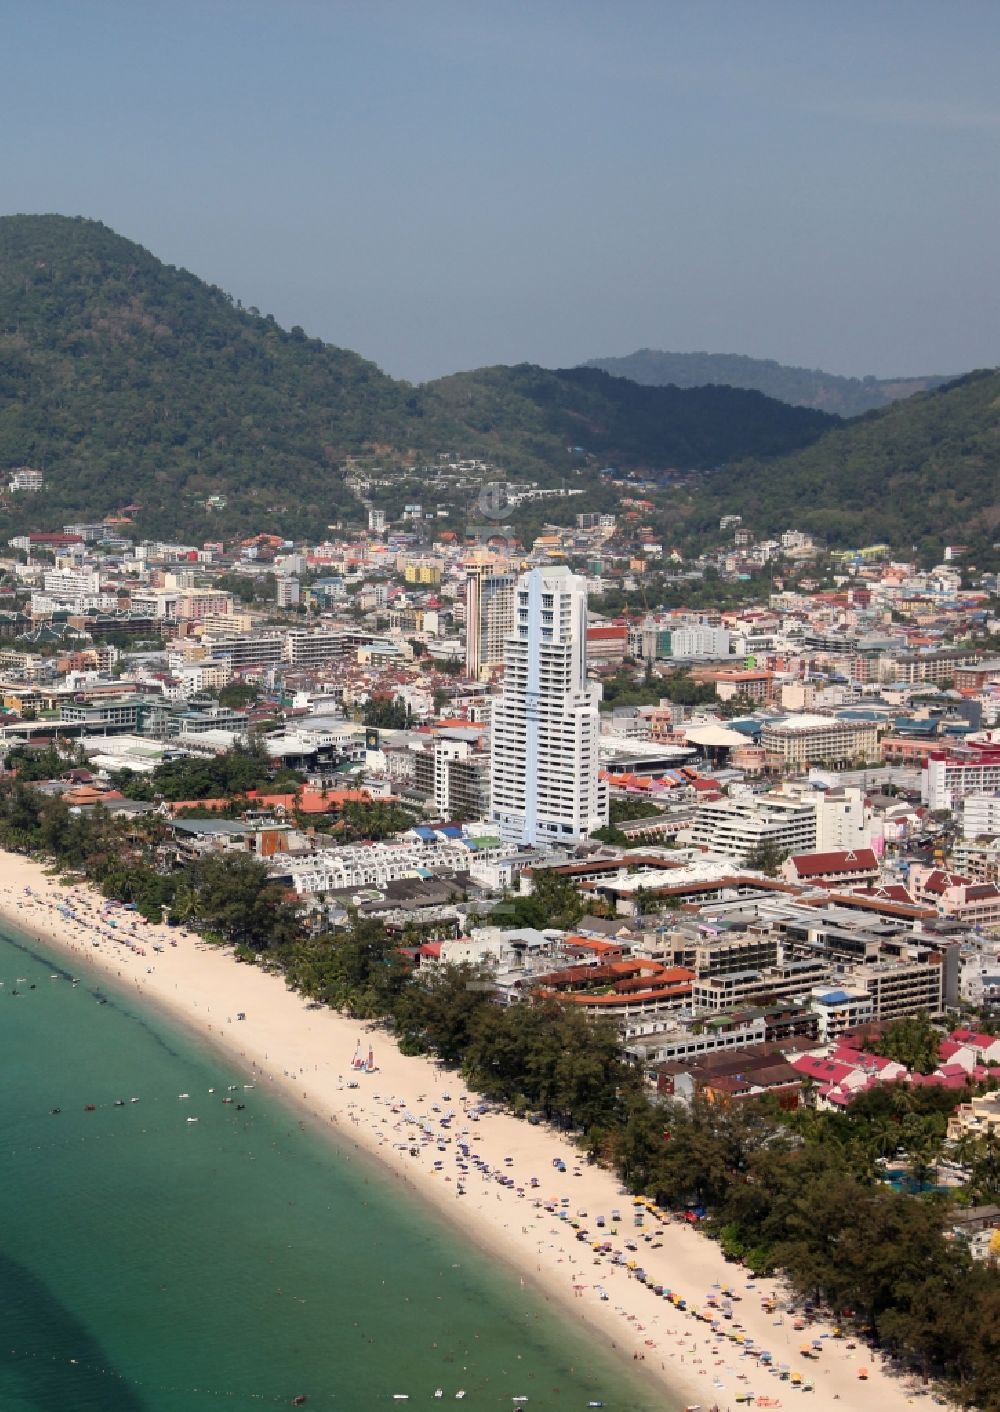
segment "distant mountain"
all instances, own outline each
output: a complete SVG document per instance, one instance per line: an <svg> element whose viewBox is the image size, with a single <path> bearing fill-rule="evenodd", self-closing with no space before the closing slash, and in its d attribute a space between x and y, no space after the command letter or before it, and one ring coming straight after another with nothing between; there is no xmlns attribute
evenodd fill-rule
<svg viewBox="0 0 1000 1412"><path fill-rule="evenodd" d="M137 525L149 533L225 532L268 524L292 534L320 532L330 519L359 510L336 468L348 454L362 452L412 461L444 449L493 458L507 472L551 478L581 464L581 447L594 458L642 468L707 469L736 458L771 456L806 445L833 424L831 417L742 390L645 388L596 370L549 371L529 366L481 369L417 387L394 380L357 355L280 325L185 271L171 267L96 221L52 215L0 217L0 469L26 463L45 470L46 490L14 508L5 524L64 520L138 503ZM203 503L212 495L226 500L225 510L207 513Z"/></svg>
<svg viewBox="0 0 1000 1412"><path fill-rule="evenodd" d="M988 559L990 545L1000 537L1000 369L971 373L934 391L917 395L833 429L808 447L766 462L752 461L730 465L700 482L688 525L707 534L717 532L717 516L739 512L751 528L769 534L790 526L813 531L832 544L861 544L884 540L905 549L916 544L927 558L938 554L945 543L972 544Z"/></svg>
<svg viewBox="0 0 1000 1412"><path fill-rule="evenodd" d="M850 378L737 354L675 353L644 349L629 355L588 360L583 366L602 370L646 386L673 385L683 389L715 384L754 390L792 405L812 408L843 417L852 417L944 384L947 378L935 376L890 379Z"/></svg>

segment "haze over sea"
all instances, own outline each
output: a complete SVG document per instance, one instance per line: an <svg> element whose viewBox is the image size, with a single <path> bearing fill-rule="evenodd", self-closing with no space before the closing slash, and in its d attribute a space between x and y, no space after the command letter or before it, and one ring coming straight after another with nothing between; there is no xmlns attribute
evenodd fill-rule
<svg viewBox="0 0 1000 1412"><path fill-rule="evenodd" d="M0 1351L0 1408L17 1412L196 1412L202 1408L286 1405L303 1392L311 1408L374 1409L407 1392L411 1407L442 1405L432 1395L440 1387L446 1401L465 1388L467 1409L510 1407L515 1396L529 1397L528 1407L562 1412L598 1398L617 1412L647 1412L654 1402L576 1330L571 1331L507 1270L497 1269L346 1142L339 1146L257 1088L243 1090L249 1077L161 1017L30 940L0 931L0 1212L0 1303L5 1315Z"/></svg>

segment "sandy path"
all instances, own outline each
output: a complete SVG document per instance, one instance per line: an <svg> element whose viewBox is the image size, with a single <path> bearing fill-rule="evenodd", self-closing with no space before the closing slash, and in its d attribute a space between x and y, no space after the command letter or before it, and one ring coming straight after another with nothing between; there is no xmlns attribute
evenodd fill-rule
<svg viewBox="0 0 1000 1412"><path fill-rule="evenodd" d="M853 1350L821 1322L797 1331L781 1286L726 1263L715 1244L682 1223L646 1215L642 1229L635 1228L632 1204L613 1174L584 1162L565 1138L502 1113L474 1114L479 1101L458 1079L427 1058L403 1057L383 1033L325 1009L311 1010L278 979L174 929L149 926L122 912L114 930L103 918L104 900L88 888L62 886L37 863L0 851L0 913L18 927L78 955L222 1047L263 1081L380 1160L478 1244L509 1265L567 1317L587 1325L676 1404L735 1409L736 1399L785 1408L805 1395L777 1373L781 1364L814 1384L809 1405L833 1412L833 1403L893 1412L917 1401L914 1388L888 1372L863 1346ZM364 1055L374 1045L377 1073L354 1073L350 1065L360 1042ZM774 1355L771 1372L735 1340L735 1333ZM687 1300L685 1312L653 1292L659 1283ZM650 1283L643 1285L617 1256L642 1266ZM799 1352L815 1339L823 1351L808 1361ZM732 1319L724 1318L724 1287L733 1290ZM598 1255L590 1245L609 1240L612 1252ZM718 1320L717 1329L693 1314L695 1308ZM582 1242L570 1219L589 1232ZM69 905L75 921L58 909Z"/></svg>

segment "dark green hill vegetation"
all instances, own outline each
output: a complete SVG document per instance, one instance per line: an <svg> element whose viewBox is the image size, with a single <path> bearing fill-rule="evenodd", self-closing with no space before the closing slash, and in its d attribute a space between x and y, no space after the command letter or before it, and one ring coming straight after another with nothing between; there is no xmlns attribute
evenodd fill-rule
<svg viewBox="0 0 1000 1412"><path fill-rule="evenodd" d="M934 392L923 394L830 431L811 446L767 463L756 461L728 467L705 480L696 493L693 520L704 532L717 531L718 514L739 512L757 533L770 533L792 525L815 532L834 545L868 543L883 540L907 549L912 545L933 556L948 542L988 545L1000 523L1000 371L974 372Z"/></svg>
<svg viewBox="0 0 1000 1412"><path fill-rule="evenodd" d="M650 468L702 469L747 456L769 456L805 445L830 424L822 415L728 389L644 389L595 371L550 372L532 367L484 369L416 388L394 380L357 355L278 324L93 221L48 215L0 217L0 470L25 463L46 471L46 491L19 499L0 529L48 526L137 504L136 525L145 532L230 534L243 529L279 528L290 534L321 532L330 520L359 511L337 468L347 454L369 452L390 464L409 464L443 449L495 459L507 471L551 479L597 459ZM222 497L225 507L205 511L208 497Z"/></svg>
<svg viewBox="0 0 1000 1412"><path fill-rule="evenodd" d="M643 349L629 355L588 360L584 367L600 369L646 386L700 387L713 384L753 390L793 405L813 408L844 417L856 416L942 384L946 380L939 376L887 379L843 377L816 369L802 368L737 354L677 353Z"/></svg>
<svg viewBox="0 0 1000 1412"><path fill-rule="evenodd" d="M282 504L285 522L320 513L328 521L351 500L333 466L348 451L360 448L377 430L385 440L404 438L406 390L356 355L282 329L272 319L238 307L226 293L166 264L97 222L52 216L0 218L0 468L24 462L45 469L48 487L30 510L51 509L51 517L111 511L137 498L148 523L164 527L203 517L196 503L214 494L237 496L259 512Z"/></svg>
<svg viewBox="0 0 1000 1412"><path fill-rule="evenodd" d="M545 462L555 449L588 452L604 460L652 469L706 470L733 459L738 444L754 444L753 455L765 457L808 444L834 423L820 412L785 408L788 417L777 412L778 403L759 394L730 388L706 387L683 390L673 387L642 387L595 369L576 368L550 371L528 364L481 369L441 379L424 387L426 413L449 423L463 422L489 453L501 459L514 443L524 458Z"/></svg>

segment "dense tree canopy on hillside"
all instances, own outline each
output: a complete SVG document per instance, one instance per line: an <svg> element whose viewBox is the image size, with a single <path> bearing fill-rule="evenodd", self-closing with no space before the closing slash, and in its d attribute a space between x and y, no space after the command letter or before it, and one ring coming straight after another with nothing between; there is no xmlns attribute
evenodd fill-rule
<svg viewBox="0 0 1000 1412"><path fill-rule="evenodd" d="M716 530L719 513L740 513L757 532L772 533L793 525L816 533L833 544L864 544L884 540L903 548L925 545L932 556L945 543L995 538L1000 515L1000 371L973 373L937 391L922 394L830 431L810 446L768 463L757 461L728 466L699 487L692 519L708 532Z"/></svg>

